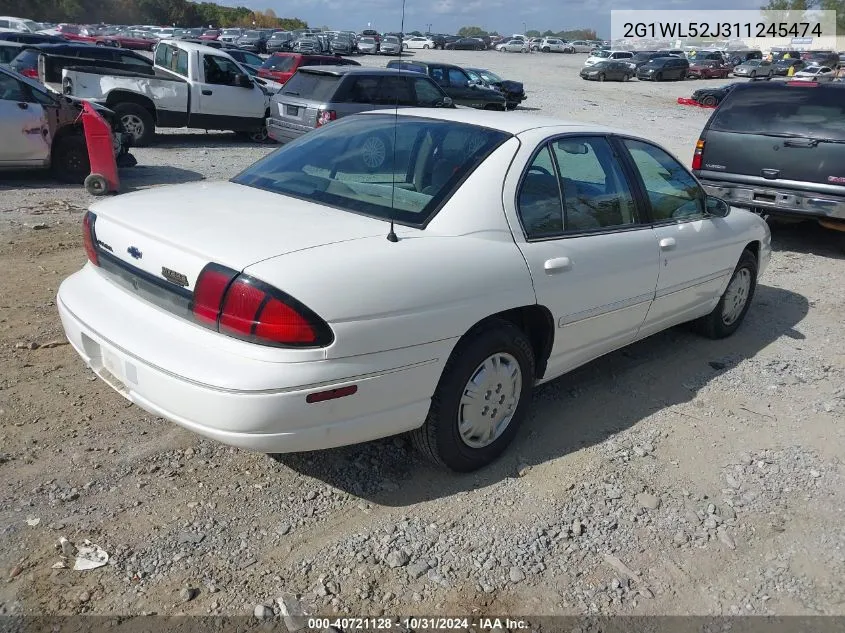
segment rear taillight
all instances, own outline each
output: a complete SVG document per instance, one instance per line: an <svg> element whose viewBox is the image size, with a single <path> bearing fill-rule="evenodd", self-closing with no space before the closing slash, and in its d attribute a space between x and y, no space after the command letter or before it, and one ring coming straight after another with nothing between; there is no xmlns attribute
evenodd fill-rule
<svg viewBox="0 0 845 633"><path fill-rule="evenodd" d="M818 87L818 82L812 81L799 81L794 80L786 82L786 86L799 87Z"/></svg>
<svg viewBox="0 0 845 633"><path fill-rule="evenodd" d="M694 153L692 161L692 170L698 170L702 169L704 142L702 139L699 139L696 144Z"/></svg>
<svg viewBox="0 0 845 633"><path fill-rule="evenodd" d="M331 343L333 337L329 326L309 309L279 290L247 275L216 264L209 264L200 272L193 295L192 312L198 323L227 335L263 345L290 347L308 347L325 346Z"/></svg>
<svg viewBox="0 0 845 633"><path fill-rule="evenodd" d="M25 68L20 71L20 74L26 77L35 79L39 78L38 70L35 68Z"/></svg>
<svg viewBox="0 0 845 633"><path fill-rule="evenodd" d="M89 261L96 266L99 266L99 258L96 246L96 240L94 230L96 219L96 215L89 211L85 213L82 224L83 232L83 238L84 248Z"/></svg>
<svg viewBox="0 0 845 633"><path fill-rule="evenodd" d="M319 110L317 118L316 126L319 127L328 123L332 121L336 120L337 116L335 111L331 110Z"/></svg>

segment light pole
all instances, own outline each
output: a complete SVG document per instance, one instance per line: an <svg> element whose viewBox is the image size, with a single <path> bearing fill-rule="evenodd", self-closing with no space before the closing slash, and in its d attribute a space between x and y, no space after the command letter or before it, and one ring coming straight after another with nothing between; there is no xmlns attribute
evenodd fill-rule
<svg viewBox="0 0 845 633"><path fill-rule="evenodd" d="M523 22L523 35L525 35L527 31L527 27L526 22Z"/></svg>

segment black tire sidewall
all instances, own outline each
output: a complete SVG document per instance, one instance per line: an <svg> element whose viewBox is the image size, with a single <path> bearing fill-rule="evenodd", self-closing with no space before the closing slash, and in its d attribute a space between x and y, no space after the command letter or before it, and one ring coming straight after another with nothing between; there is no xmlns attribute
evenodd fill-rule
<svg viewBox="0 0 845 633"><path fill-rule="evenodd" d="M711 95L708 95L702 99L702 104L704 105L713 106L711 105L716 105L717 101L716 98Z"/></svg>
<svg viewBox="0 0 845 633"><path fill-rule="evenodd" d="M51 160L51 168L55 177L62 182L73 184L83 184L90 171L90 162L86 142L82 134L70 134L59 138L54 143ZM79 166L74 168L71 163L78 161ZM76 156L76 161L71 160Z"/></svg>
<svg viewBox="0 0 845 633"><path fill-rule="evenodd" d="M447 467L458 472L471 472L490 463L502 454L514 438L529 408L534 380L534 358L529 342L522 332L509 323L482 329L472 338L468 339L456 349L438 386L436 395L437 421L435 432L437 451L440 458ZM460 402L465 386L480 364L487 358L496 353L508 353L516 359L522 371L522 387L517 408L510 423L501 436L488 446L478 449L467 446L461 438L457 421Z"/></svg>
<svg viewBox="0 0 845 633"><path fill-rule="evenodd" d="M751 273L751 283L745 305L742 311L735 321L729 325L725 325L721 318L727 292L727 287L714 310L706 318L710 321L708 325L712 335L718 338L723 338L731 335L740 327L752 303L756 291L758 270L758 263L756 257L746 249L742 255L729 281L728 288L739 271L743 268L749 269Z"/></svg>

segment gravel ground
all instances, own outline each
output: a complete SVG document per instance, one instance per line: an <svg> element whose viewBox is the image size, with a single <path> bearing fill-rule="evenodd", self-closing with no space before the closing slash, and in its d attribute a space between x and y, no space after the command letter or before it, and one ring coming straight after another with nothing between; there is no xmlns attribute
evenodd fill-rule
<svg viewBox="0 0 845 633"><path fill-rule="evenodd" d="M843 614L845 561L843 465L845 418L845 355L842 343L845 265L834 234L811 226L775 227L773 259L742 330L726 341L708 341L678 327L606 357L535 391L533 414L504 458L484 471L463 477L439 472L420 461L401 437L325 452L285 456L282 463L205 441L127 403L88 371L63 339L53 299L58 283L85 261L79 233L80 214L91 199L78 187L57 187L37 174L5 175L0 190L0 454L0 567L7 581L0 586L0 613L101 614L228 614L265 618L300 612L350 614L516 613L529 614ZM526 83L529 97L524 109L581 121L611 124L656 138L686 162L709 111L675 104L699 83L587 83L576 76L583 56L433 51L423 57L485 67ZM126 190L203 179L228 178L273 148L240 143L231 134L170 131L154 147L134 150L140 165L123 173ZM108 563L95 569L74 570L75 556L88 540L109 554ZM364 64L384 65L385 59L361 58Z"/></svg>

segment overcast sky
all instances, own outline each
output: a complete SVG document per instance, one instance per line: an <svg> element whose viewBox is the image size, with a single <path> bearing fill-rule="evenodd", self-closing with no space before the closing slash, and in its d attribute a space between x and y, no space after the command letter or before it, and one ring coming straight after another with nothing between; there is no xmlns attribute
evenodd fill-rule
<svg viewBox="0 0 845 633"><path fill-rule="evenodd" d="M528 29L559 31L580 28L595 28L600 37L610 37L610 9L709 9L759 9L761 0L716 0L712 3L700 0L652 0L646 3L626 0L583 0L571 3L553 0L405 0L405 31L424 30L431 23L433 32L453 33L462 26L475 25L502 33L519 33L523 31L523 21ZM272 8L281 17L299 17L313 26L327 25L337 29L361 31L371 22L373 28L383 31L400 31L402 0L298 0L294 2L275 0L223 0L224 4L246 6L256 9Z"/></svg>

